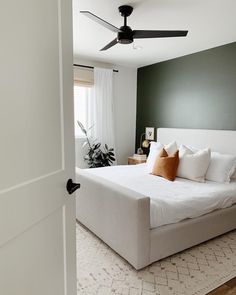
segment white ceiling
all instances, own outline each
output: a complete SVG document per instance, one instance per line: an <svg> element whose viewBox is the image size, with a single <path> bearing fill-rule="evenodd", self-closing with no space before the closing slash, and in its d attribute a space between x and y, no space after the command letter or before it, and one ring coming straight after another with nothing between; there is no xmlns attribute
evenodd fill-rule
<svg viewBox="0 0 236 295"><path fill-rule="evenodd" d="M236 0L118 0L114 1L110 0L73 0L74 52L74 57L79 58L134 67L138 67L170 59L211 48L236 41ZM132 14L128 19L128 24L133 29L148 29L153 30L157 29L176 30L188 29L189 31L187 38L140 39L134 42L137 45L142 46L142 50L133 50L133 44L125 45L118 44L107 51L102 52L98 51L116 37L116 34L112 32L79 13L80 10L88 10L118 27L123 26L123 20L118 11L118 7L124 4L129 4L133 6L134 10Z"/></svg>

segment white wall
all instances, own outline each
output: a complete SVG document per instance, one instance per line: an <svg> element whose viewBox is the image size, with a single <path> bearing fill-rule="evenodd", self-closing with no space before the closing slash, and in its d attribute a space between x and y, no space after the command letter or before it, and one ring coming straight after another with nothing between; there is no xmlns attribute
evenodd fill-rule
<svg viewBox="0 0 236 295"><path fill-rule="evenodd" d="M118 164L127 164L127 157L131 155L135 152L135 140L136 118L136 101L137 79L137 68L130 68L122 66L115 65L102 63L94 61L82 60L83 59L74 58L74 63L94 66L117 69L119 72L114 74L114 104L115 126L116 157ZM83 142L84 141L80 139L76 139L76 166L84 168L83 154L86 152L81 150Z"/></svg>
<svg viewBox="0 0 236 295"><path fill-rule="evenodd" d="M136 122L136 101L137 79L137 69L120 66L115 66L120 72L114 75L114 100L115 122L115 134L117 154L117 158L118 164L127 164L127 157L133 155L135 151L135 144Z"/></svg>

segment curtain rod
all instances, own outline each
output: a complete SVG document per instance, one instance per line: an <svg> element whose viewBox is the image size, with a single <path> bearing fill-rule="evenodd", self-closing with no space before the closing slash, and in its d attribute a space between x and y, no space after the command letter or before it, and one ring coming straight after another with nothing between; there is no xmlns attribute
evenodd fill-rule
<svg viewBox="0 0 236 295"><path fill-rule="evenodd" d="M83 65L77 64L73 64L73 66L75 66L85 68L94 69L94 67L92 66ZM114 72L118 73L119 71L115 69L113 69L113 73Z"/></svg>

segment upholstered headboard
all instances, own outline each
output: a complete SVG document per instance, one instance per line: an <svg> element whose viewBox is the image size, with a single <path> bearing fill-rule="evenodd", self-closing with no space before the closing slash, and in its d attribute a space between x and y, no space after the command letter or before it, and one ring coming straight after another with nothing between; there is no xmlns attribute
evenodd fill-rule
<svg viewBox="0 0 236 295"><path fill-rule="evenodd" d="M165 144L175 140L179 144L183 144L190 145L195 147L200 148L210 147L212 151L216 151L218 152L232 154L236 155L236 131L226 130L216 130L194 129L189 129L167 128L157 128L157 140Z"/></svg>

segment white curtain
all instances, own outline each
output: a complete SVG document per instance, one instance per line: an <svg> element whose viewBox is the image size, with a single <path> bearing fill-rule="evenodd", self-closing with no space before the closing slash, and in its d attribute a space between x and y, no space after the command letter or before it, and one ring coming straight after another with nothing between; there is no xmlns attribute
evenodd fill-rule
<svg viewBox="0 0 236 295"><path fill-rule="evenodd" d="M98 68L94 68L94 77L93 98L93 102L91 106L91 110L93 126L92 130L92 136L98 140L102 145L107 144L109 148L115 148L114 125L113 97L113 70L109 69Z"/></svg>

